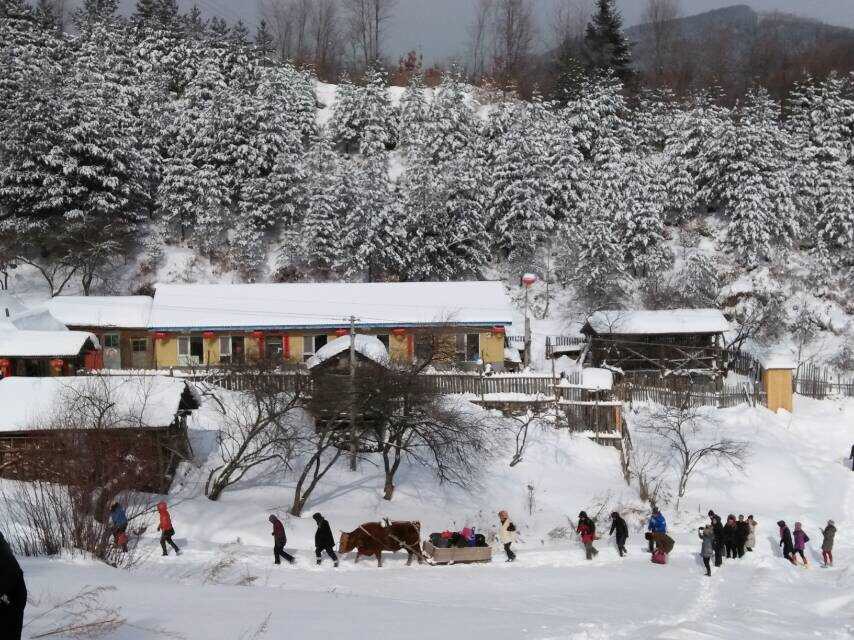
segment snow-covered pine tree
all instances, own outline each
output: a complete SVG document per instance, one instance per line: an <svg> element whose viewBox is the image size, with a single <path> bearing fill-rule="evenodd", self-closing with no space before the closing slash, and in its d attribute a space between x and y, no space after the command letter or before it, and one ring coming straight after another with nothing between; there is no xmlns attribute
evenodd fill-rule
<svg viewBox="0 0 854 640"><path fill-rule="evenodd" d="M561 270L566 274L581 298L590 309L612 306L620 303L625 293L625 285L627 278L624 265L624 252L616 236L613 222L602 217L596 212L602 210L601 204L594 202L589 203L594 209L586 215L587 223L580 229L576 244L569 247L564 253L564 265Z"/></svg>
<svg viewBox="0 0 854 640"><path fill-rule="evenodd" d="M544 149L546 173L544 177L547 192L546 196L551 218L557 223L573 229L582 224L583 203L590 176L582 155L578 149L569 123L564 118L555 118L549 131L544 132Z"/></svg>
<svg viewBox="0 0 854 640"><path fill-rule="evenodd" d="M461 76L456 71L444 75L442 81L429 105L423 145L424 152L435 164L440 164L449 159L454 157L465 147L471 144L476 132L474 113L466 98L466 88Z"/></svg>
<svg viewBox="0 0 854 640"><path fill-rule="evenodd" d="M683 298L683 303L692 308L714 308L717 304L717 298L720 292L721 281L714 263L706 254L696 252L689 255L679 273L678 282L682 288Z"/></svg>
<svg viewBox="0 0 854 640"><path fill-rule="evenodd" d="M349 207L352 190L348 190L345 172L341 170L340 163L326 131L321 131L320 135L308 151L305 158L306 176L305 213L302 224L305 230L303 236L305 244L302 253L307 263L315 268L330 270L336 265L341 257L342 233L343 219Z"/></svg>
<svg viewBox="0 0 854 640"><path fill-rule="evenodd" d="M563 112L563 116L571 125L579 148L586 158L591 158L599 135L615 137L622 142L631 138L630 131L626 117L628 113L627 105L622 93L622 83L606 70L602 75L589 78L585 81L582 92L577 99L569 101Z"/></svg>
<svg viewBox="0 0 854 640"><path fill-rule="evenodd" d="M678 153L676 144L671 144L664 151L661 164L662 178L664 182L663 205L665 221L671 224L680 224L692 218L696 211L696 199L697 185L695 177L689 169L689 164L687 159Z"/></svg>
<svg viewBox="0 0 854 640"><path fill-rule="evenodd" d="M399 147L410 150L421 142L424 125L427 119L428 105L425 93L423 74L419 72L412 75L399 103L398 130L397 134Z"/></svg>
<svg viewBox="0 0 854 640"><path fill-rule="evenodd" d="M665 197L660 162L653 158L630 154L627 165L628 172L625 178L624 196L619 205L621 212L619 220L620 231L619 236L628 267L635 276L647 276L661 273L672 263L672 256L665 243L663 218Z"/></svg>
<svg viewBox="0 0 854 640"><path fill-rule="evenodd" d="M493 198L489 212L496 245L512 262L523 261L531 258L539 243L543 242L554 227L548 200L548 191L546 185L546 163L544 157L523 128L524 123L511 129L505 138L490 177L494 180Z"/></svg>
<svg viewBox="0 0 854 640"><path fill-rule="evenodd" d="M622 29L623 25L622 17L615 4L615 0L596 0L597 7L587 28L585 34L583 51L588 72L593 73L611 69L624 83L633 77L631 50L631 46Z"/></svg>

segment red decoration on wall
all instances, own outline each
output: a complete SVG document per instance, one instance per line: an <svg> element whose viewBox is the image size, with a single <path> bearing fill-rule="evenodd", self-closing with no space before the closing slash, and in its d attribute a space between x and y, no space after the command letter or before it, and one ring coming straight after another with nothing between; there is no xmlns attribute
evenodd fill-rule
<svg viewBox="0 0 854 640"><path fill-rule="evenodd" d="M494 326L491 331L493 334L497 335L501 335L505 334L505 327L503 326Z"/></svg>
<svg viewBox="0 0 854 640"><path fill-rule="evenodd" d="M12 374L12 363L10 359L5 359L0 359L0 376L5 377L10 377Z"/></svg>
<svg viewBox="0 0 854 640"><path fill-rule="evenodd" d="M410 333L407 337L407 351L409 360L412 360L414 356L414 335Z"/></svg>
<svg viewBox="0 0 854 640"><path fill-rule="evenodd" d="M392 335L399 337L406 335L406 330L403 328L396 328L391 330Z"/></svg>
<svg viewBox="0 0 854 640"><path fill-rule="evenodd" d="M336 336L341 337L342 337L349 334L349 330L345 328L338 328L340 329L336 329L335 334Z"/></svg>
<svg viewBox="0 0 854 640"><path fill-rule="evenodd" d="M48 362L50 362L50 366L54 369L60 369L64 366L64 361L61 359L56 358L58 359L52 359Z"/></svg>
<svg viewBox="0 0 854 640"><path fill-rule="evenodd" d="M263 339L265 335L263 331L259 330L255 330L251 332L252 337L256 339L261 340Z"/></svg>
<svg viewBox="0 0 854 640"><path fill-rule="evenodd" d="M291 355L290 346L290 338L287 334L282 336L283 347L283 351L284 359L289 360Z"/></svg>
<svg viewBox="0 0 854 640"><path fill-rule="evenodd" d="M214 339L216 335L214 331L204 331L202 335L205 340L210 340Z"/></svg>
<svg viewBox="0 0 854 640"><path fill-rule="evenodd" d="M154 335L156 340L163 341L169 340L168 339L168 334L165 332L156 332Z"/></svg>

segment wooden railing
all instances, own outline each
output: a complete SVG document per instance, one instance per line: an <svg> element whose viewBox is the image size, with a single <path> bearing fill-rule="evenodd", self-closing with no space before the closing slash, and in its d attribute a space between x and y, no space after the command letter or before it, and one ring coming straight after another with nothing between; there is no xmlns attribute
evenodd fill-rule
<svg viewBox="0 0 854 640"><path fill-rule="evenodd" d="M560 347L578 347L579 351L589 340L583 336L546 336L545 354L547 358L552 358L554 354L563 351Z"/></svg>

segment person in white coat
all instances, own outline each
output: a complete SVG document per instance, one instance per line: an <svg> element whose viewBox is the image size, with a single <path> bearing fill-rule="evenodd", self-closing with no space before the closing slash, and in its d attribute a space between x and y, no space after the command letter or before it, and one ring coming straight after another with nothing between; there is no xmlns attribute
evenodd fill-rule
<svg viewBox="0 0 854 640"><path fill-rule="evenodd" d="M749 526L749 531L746 542L745 547L748 552L752 552L755 546L756 542L756 535L755 530L758 524L755 519L753 515L748 515L747 522Z"/></svg>
<svg viewBox="0 0 854 640"><path fill-rule="evenodd" d="M516 528L514 524L509 518L507 511L503 510L498 513L500 523L499 532L499 539L503 546L507 557L506 561L511 562L515 560L516 554L512 551L511 546L516 540Z"/></svg>

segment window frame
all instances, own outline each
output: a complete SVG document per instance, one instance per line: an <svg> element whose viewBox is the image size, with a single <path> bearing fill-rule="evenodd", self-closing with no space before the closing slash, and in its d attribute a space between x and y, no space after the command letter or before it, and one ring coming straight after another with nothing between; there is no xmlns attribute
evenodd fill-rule
<svg viewBox="0 0 854 640"><path fill-rule="evenodd" d="M121 344L121 340L120 333L116 332L112 332L108 333L104 333L102 336L103 344L103 348L120 349ZM108 344L108 338L115 338L115 345Z"/></svg>
<svg viewBox="0 0 854 640"><path fill-rule="evenodd" d="M131 353L147 353L149 350L149 341L147 337L132 337L130 340L130 349ZM140 344L144 345L142 349L135 348Z"/></svg>

